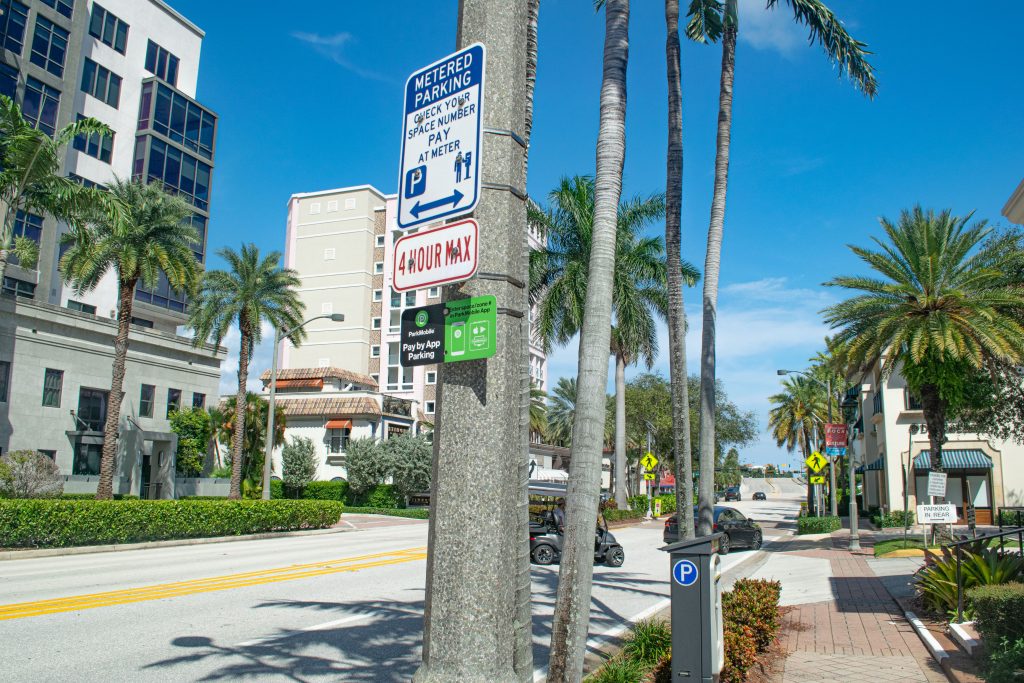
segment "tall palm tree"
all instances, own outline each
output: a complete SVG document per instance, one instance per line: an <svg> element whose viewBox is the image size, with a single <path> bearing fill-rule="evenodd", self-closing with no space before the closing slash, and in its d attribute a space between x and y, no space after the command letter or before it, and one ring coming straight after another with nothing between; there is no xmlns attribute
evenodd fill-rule
<svg viewBox="0 0 1024 683"><path fill-rule="evenodd" d="M243 480L249 481L251 486L262 486L263 464L266 440L266 425L270 403L255 392L246 392L243 406L244 414L244 428L241 469ZM223 423L221 429L217 430L224 444L230 446L234 435L238 396L231 396L224 402L222 411ZM283 404L277 403L275 409L274 448L283 445L285 440L286 420Z"/></svg>
<svg viewBox="0 0 1024 683"><path fill-rule="evenodd" d="M199 295L190 308L189 326L195 331L194 342L197 346L209 339L219 345L232 326L237 326L240 334L239 363L232 446L232 473L229 497L238 499L241 495L242 459L246 417L244 411L249 364L254 346L262 340L262 324L266 322L278 329L296 328L287 338L296 346L305 338L305 331L299 327L305 308L296 291L301 281L296 271L280 267L281 254L275 250L262 258L256 245L242 244L240 253L228 247L218 250L218 255L227 262L229 269L209 271L203 279Z"/></svg>
<svg viewBox="0 0 1024 683"><path fill-rule="evenodd" d="M597 145L592 241L587 279L586 301L579 344L578 399L573 431L573 451L567 500L564 552L561 560L557 598L554 612L548 681L578 680L582 677L584 653L589 624L591 583L593 571L592 538L597 519L600 486L607 358L611 335L613 279L617 229L617 211L620 198L625 150L626 74L628 53L629 0L608 0L605 7L605 31L599 126Z"/></svg>
<svg viewBox="0 0 1024 683"><path fill-rule="evenodd" d="M859 292L854 296L825 310L825 321L838 331L836 337L851 368L864 371L881 361L884 377L899 367L911 391L920 396L929 438L931 470L941 471L947 412L962 401L968 375L991 364L1024 362L1024 327L1018 314L1024 304L1024 291L1009 284L1005 274L1014 264L1014 254L984 241L991 234L983 220L967 226L971 216L956 217L948 210L938 213L918 207L902 212L897 223L880 219L888 240L873 239L880 249L849 248L874 271L873 276L842 276L826 284Z"/></svg>
<svg viewBox="0 0 1024 683"><path fill-rule="evenodd" d="M576 389L576 378L561 377L555 387L549 395L549 403L547 411L547 416L550 440L557 445L566 446L571 446L572 428L575 412L577 390Z"/></svg>
<svg viewBox="0 0 1024 683"><path fill-rule="evenodd" d="M191 206L181 198L169 194L158 185L118 179L109 188L110 196L121 205L122 210L113 215L98 210L86 220L76 224L60 241L69 248L59 264L64 277L79 294L94 289L108 272L113 271L118 283L117 335L115 339L111 386L108 397L97 499L110 499L118 444L118 430L130 326L136 287L140 282L148 288L155 287L162 275L176 291L192 291L199 276L199 269L193 251L200 240L198 233L187 221L191 213Z"/></svg>
<svg viewBox="0 0 1024 683"><path fill-rule="evenodd" d="M543 390L536 386L531 388L530 393L529 422L530 431L537 434L543 438L547 436L548 432L547 407L546 399L548 395Z"/></svg>
<svg viewBox="0 0 1024 683"><path fill-rule="evenodd" d="M736 46L738 31L738 0L695 0L691 3L687 36L700 42L722 40L722 59L714 185L705 261L702 329L699 450L700 454L699 505L698 535L710 534L713 520L714 429L715 397L715 343L718 288L728 175ZM841 22L821 0L784 0L792 12L794 21L809 28L809 42L819 42L830 62L837 66L840 74L848 74L854 85L871 98L878 90L872 67L867 60L866 45L850 36ZM767 9L773 9L780 0L767 0Z"/></svg>
<svg viewBox="0 0 1024 683"><path fill-rule="evenodd" d="M691 451L690 422L686 353L686 320L681 267L681 217L683 160L681 90L681 56L679 30L679 0L665 0L667 81L668 87L668 121L665 240L667 259L669 350L669 369L673 420L672 445L674 454L686 454L688 457L675 457L676 508L682 516L680 523L683 538L691 538L694 532L692 500L693 496L692 462L688 456Z"/></svg>
<svg viewBox="0 0 1024 683"><path fill-rule="evenodd" d="M815 421L820 419L824 412L824 403L817 385L803 376L786 377L783 383L783 391L770 397L769 402L773 405L769 412L768 426L778 447L785 447L790 453L799 447L803 460L812 453L816 445L812 443L812 437L816 432ZM811 488L808 484L808 506L812 503Z"/></svg>
<svg viewBox="0 0 1024 683"><path fill-rule="evenodd" d="M617 504L626 506L625 481L625 367L642 359L651 368L657 354L657 336L654 315L667 316L666 269L661 238L641 236L647 226L664 215L664 203L660 194L645 198L637 197L621 203L618 210L611 300L615 321L609 350L616 358L616 409L615 493ZM551 210L544 212L532 206L530 219L548 233L548 245L545 251L535 252L531 260L531 290L538 301L537 331L547 345L566 343L580 331L587 294L589 258L593 242L595 184L587 177L564 178L550 197ZM692 265L684 264L680 278L694 283L698 275Z"/></svg>
<svg viewBox="0 0 1024 683"><path fill-rule="evenodd" d="M13 235L18 215L30 212L47 214L68 222L88 213L105 212L109 220L118 218L121 207L109 194L93 188L86 188L69 178L60 175L67 145L79 135L112 135L110 128L92 118L84 118L61 129L52 136L34 127L24 119L20 108L7 96L0 96L0 204L4 207L2 224L0 228L0 283L12 254L24 268L35 268L38 257L38 245L28 237Z"/></svg>

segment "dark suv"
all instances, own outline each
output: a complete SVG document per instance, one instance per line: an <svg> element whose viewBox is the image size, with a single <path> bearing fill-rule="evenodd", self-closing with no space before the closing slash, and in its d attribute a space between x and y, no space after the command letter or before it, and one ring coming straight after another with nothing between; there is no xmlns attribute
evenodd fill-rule
<svg viewBox="0 0 1024 683"><path fill-rule="evenodd" d="M726 488L724 498L726 502L733 501L740 501L742 500L739 486L733 486Z"/></svg>

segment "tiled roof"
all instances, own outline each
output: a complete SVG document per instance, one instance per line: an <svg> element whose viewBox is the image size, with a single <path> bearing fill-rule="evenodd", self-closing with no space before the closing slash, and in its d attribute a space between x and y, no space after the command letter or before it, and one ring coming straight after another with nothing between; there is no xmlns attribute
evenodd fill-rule
<svg viewBox="0 0 1024 683"><path fill-rule="evenodd" d="M296 368L282 369L278 371L277 380L339 379L343 381L356 383L376 388L378 384L371 376L336 367L318 367L314 368ZM265 383L269 382L271 374L270 370L266 370L261 375L261 380Z"/></svg>
<svg viewBox="0 0 1024 683"><path fill-rule="evenodd" d="M278 397L277 402L283 409L286 416L318 416L328 418L362 416L380 416L381 412L377 402L370 398L359 398L333 397L293 399Z"/></svg>

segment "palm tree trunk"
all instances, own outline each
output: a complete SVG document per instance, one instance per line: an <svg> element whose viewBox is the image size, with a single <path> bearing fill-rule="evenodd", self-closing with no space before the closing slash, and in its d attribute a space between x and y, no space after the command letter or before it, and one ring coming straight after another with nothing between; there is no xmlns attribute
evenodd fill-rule
<svg viewBox="0 0 1024 683"><path fill-rule="evenodd" d="M723 51L720 90L720 101L714 187L704 273L701 366L699 460L700 471L699 488L699 514L698 535L705 535L711 532L713 524L713 485L715 454L716 368L716 326L718 286L728 173L735 53L737 34L735 22L727 20L723 35ZM735 0L728 0L726 14L735 17Z"/></svg>
<svg viewBox="0 0 1024 683"><path fill-rule="evenodd" d="M104 438L101 459L100 475L96 495L96 500L108 500L113 498L113 480L117 458L120 409L124 394L123 387L129 339L130 324L136 279L119 282L118 332L115 341L111 385L107 400L107 413L104 428Z"/></svg>
<svg viewBox="0 0 1024 683"><path fill-rule="evenodd" d="M690 434L690 419L686 357L686 322L681 259L681 215L683 158L681 92L681 65L679 27L679 0L666 0L665 11L667 36L666 49L668 92L668 127L666 213L666 245L669 315L670 379L672 414L672 439L675 464L676 492L676 510L682 517L680 522L681 538L691 538L694 534L693 511L693 485Z"/></svg>
<svg viewBox="0 0 1024 683"><path fill-rule="evenodd" d="M522 683L529 683L533 678L532 633L532 613L531 608L532 592L529 529L529 469L530 419L532 379L530 373L531 361L530 340L530 315L520 319L521 331L522 356L520 364L521 401L520 410L520 431L522 442L519 461L520 477L517 520L519 535L519 544L517 550L513 669L516 676ZM526 96L524 134L527 149L524 161L524 188L528 167L529 145L532 131L533 105L538 53L538 30L539 0L527 0L526 65ZM530 244L528 225L522 231L524 263L529 263Z"/></svg>
<svg viewBox="0 0 1024 683"><path fill-rule="evenodd" d="M615 357L615 457L614 470L614 493L617 509L626 509L628 505L625 483L626 475L626 444L625 371L626 363L622 352L616 352Z"/></svg>
<svg viewBox="0 0 1024 683"><path fill-rule="evenodd" d="M605 6L606 26L596 161L594 221L585 313L579 344L578 396L574 424L564 543L553 624L548 682L579 681L582 677L584 655L590 617L594 535L600 494L601 466L606 404L607 362L611 333L611 308L618 205L620 199L625 148L626 75L628 49L629 0L608 0Z"/></svg>
<svg viewBox="0 0 1024 683"><path fill-rule="evenodd" d="M930 467L932 471L941 472L943 468L941 452L942 447L946 440L945 434L946 410L946 402L941 398L938 387L933 384L924 384L920 390L922 407L928 432L930 452Z"/></svg>
<svg viewBox="0 0 1024 683"><path fill-rule="evenodd" d="M243 322L240 326L240 340L238 382L233 430L232 447L232 471L229 498L238 500L241 496L241 490L243 447L245 430L247 380L251 334L247 325Z"/></svg>

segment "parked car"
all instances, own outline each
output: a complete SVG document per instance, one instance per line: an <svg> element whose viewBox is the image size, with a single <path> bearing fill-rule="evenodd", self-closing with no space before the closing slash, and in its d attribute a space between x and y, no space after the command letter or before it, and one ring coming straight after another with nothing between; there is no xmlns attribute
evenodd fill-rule
<svg viewBox="0 0 1024 683"><path fill-rule="evenodd" d="M765 501L767 500L765 492L758 491L754 493L752 497L753 501Z"/></svg>
<svg viewBox="0 0 1024 683"><path fill-rule="evenodd" d="M761 548L763 541L763 534L759 525L734 508L723 506L714 506L714 515L713 532L720 532L724 533L719 542L719 554L727 554L733 547L744 547L756 550ZM666 544L675 542L679 540L678 524L678 515L673 515L665 521L663 539ZM697 505L694 509L695 521L697 514Z"/></svg>
<svg viewBox="0 0 1024 683"><path fill-rule="evenodd" d="M724 498L726 502L735 501L741 501L742 499L739 486L733 486L726 488Z"/></svg>

